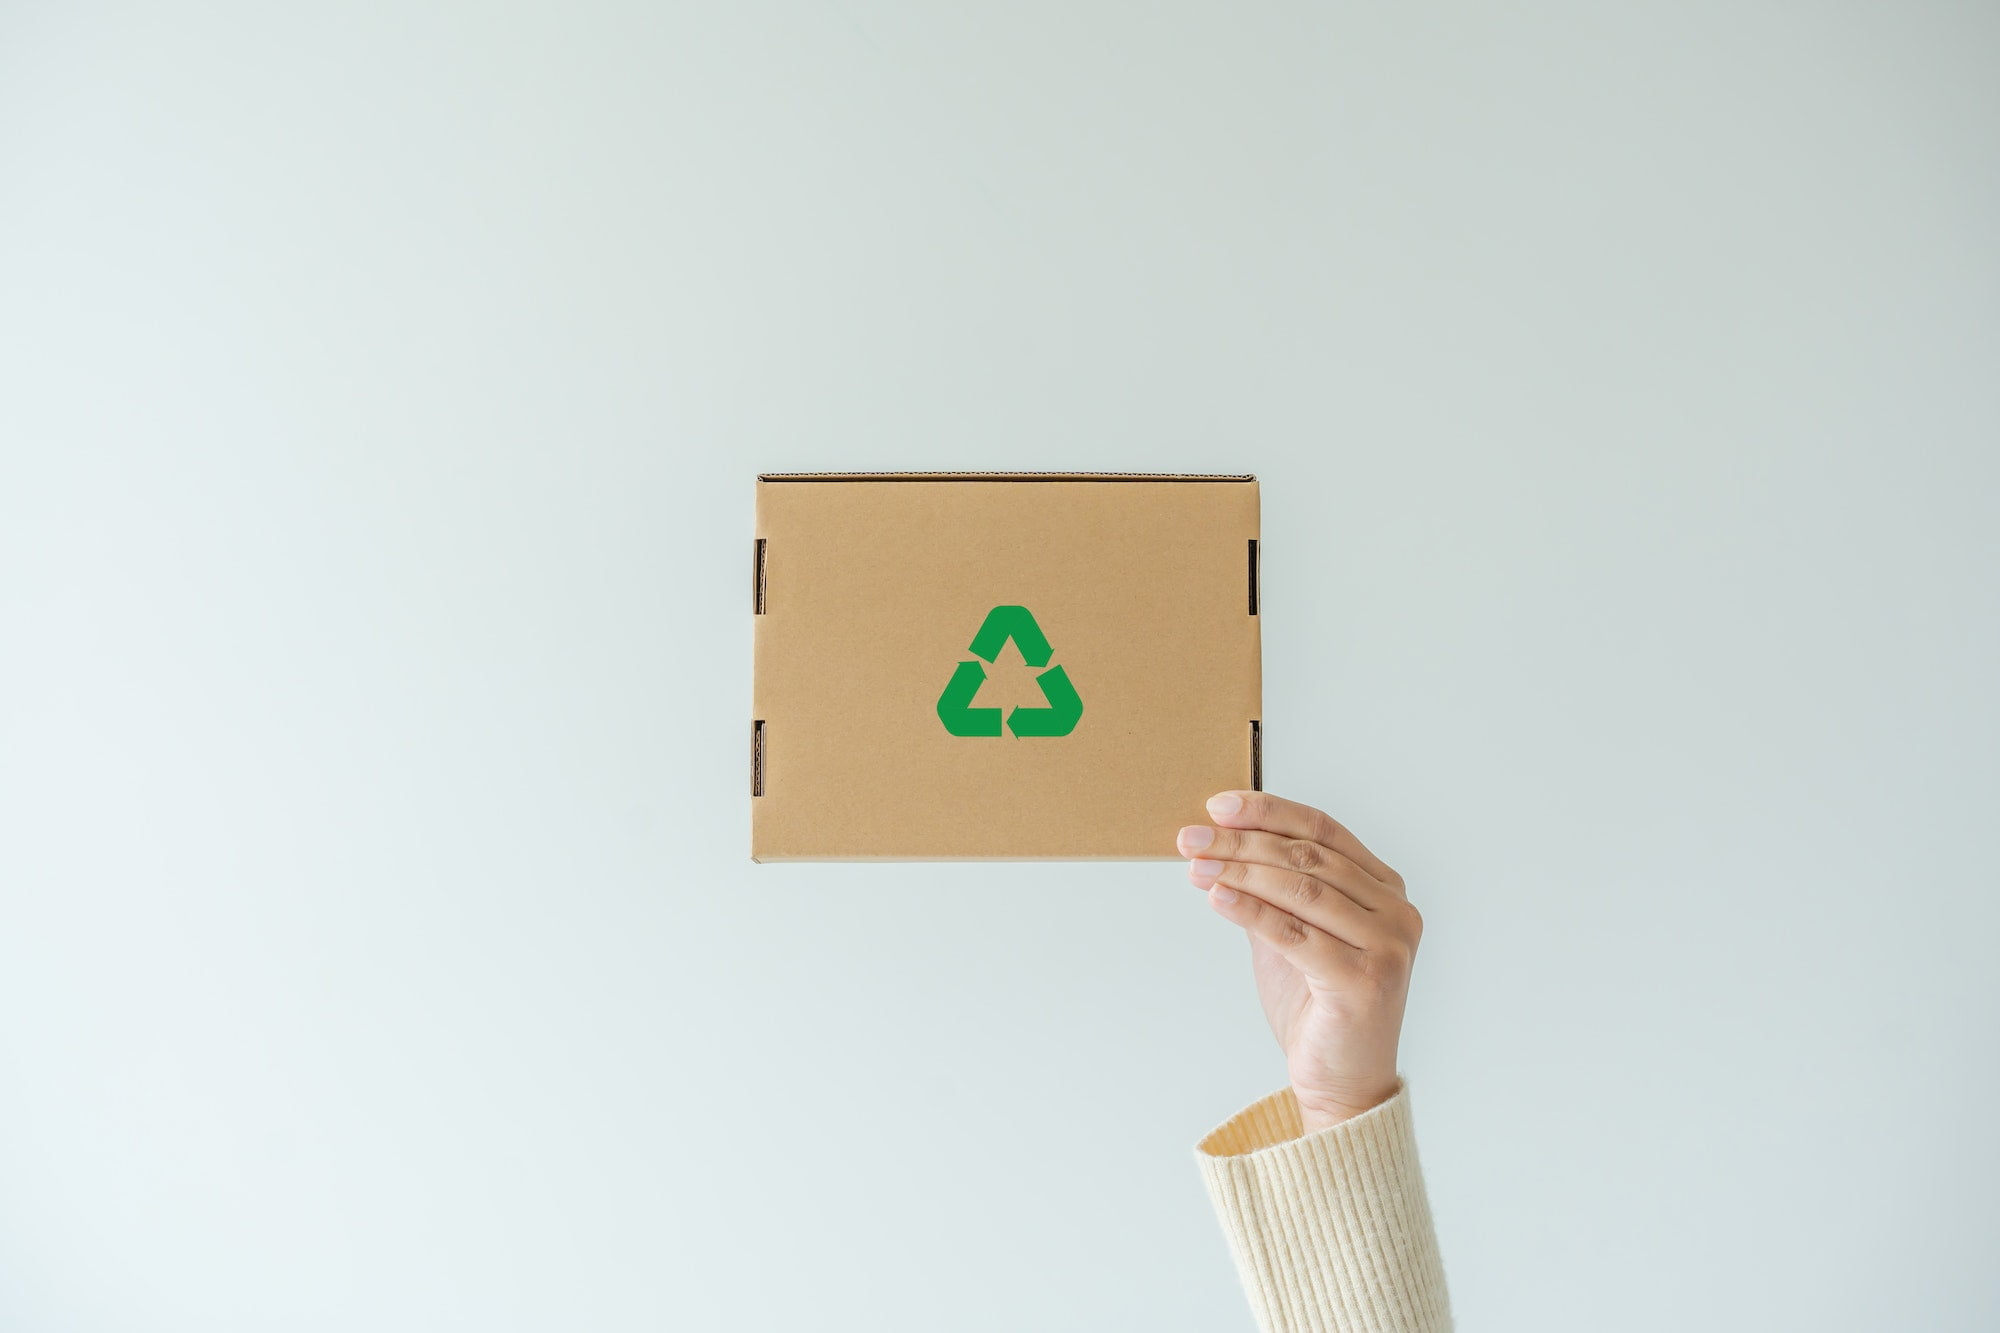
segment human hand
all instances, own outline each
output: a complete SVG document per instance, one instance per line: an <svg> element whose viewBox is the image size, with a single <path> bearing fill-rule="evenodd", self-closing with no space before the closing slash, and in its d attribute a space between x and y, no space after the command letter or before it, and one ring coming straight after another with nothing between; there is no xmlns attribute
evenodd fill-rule
<svg viewBox="0 0 2000 1333"><path fill-rule="evenodd" d="M1365 1111L1392 1096L1398 1087L1397 1047L1413 962L1422 929L1421 916L1406 898L1404 880L1341 825L1316 809L1260 792L1231 790L1211 797L1206 806L1215 824L1182 827L1176 848L1191 859L1187 874L1219 915L1245 929L1250 938L1256 984L1268 1020L1283 1051L1306 1133L1315 1132Z"/></svg>

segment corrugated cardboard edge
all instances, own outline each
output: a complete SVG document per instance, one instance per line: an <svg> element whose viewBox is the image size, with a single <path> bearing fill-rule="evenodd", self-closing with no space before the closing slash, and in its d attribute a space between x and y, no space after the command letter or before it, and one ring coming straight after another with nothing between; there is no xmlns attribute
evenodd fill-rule
<svg viewBox="0 0 2000 1333"><path fill-rule="evenodd" d="M921 481L1151 482L1214 482L1247 483L1256 481L1254 474L1202 474L1103 472L975 472L815 472L758 474L758 482Z"/></svg>
<svg viewBox="0 0 2000 1333"><path fill-rule="evenodd" d="M1138 473L1134 472L922 471L857 471L853 472L780 472L756 474L756 483L917 481L1229 483L1258 485L1257 474ZM1150 863L1163 858L1089 855L986 857L901 856L897 855L853 856L826 855L761 857L755 854L753 837L752 864L815 863L1065 862ZM765 614L767 538L754 535L753 615ZM1259 618L1261 609L1260 568L1260 537L1248 539L1248 615ZM754 719L751 752L751 783L753 800L764 793L764 719ZM1262 717L1249 719L1251 790L1263 790Z"/></svg>

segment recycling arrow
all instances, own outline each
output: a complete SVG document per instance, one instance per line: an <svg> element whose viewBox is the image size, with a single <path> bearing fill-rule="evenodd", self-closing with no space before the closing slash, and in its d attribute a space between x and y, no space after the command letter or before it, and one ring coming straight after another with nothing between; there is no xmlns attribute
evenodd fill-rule
<svg viewBox="0 0 2000 1333"><path fill-rule="evenodd" d="M971 702L986 679L985 669L978 661L960 661L937 704L937 711L948 732L955 736L998 736L1002 734L1002 711L998 708L972 708Z"/></svg>
<svg viewBox="0 0 2000 1333"><path fill-rule="evenodd" d="M1026 606L1003 604L990 609L968 649L986 663L993 663L1008 640L1014 641L1027 666L1047 668L1053 648ZM1082 700L1059 664L1039 672L1036 679L1049 706L1037 708L1015 707L1005 716L1006 727L1017 737L1059 737L1071 733L1081 716ZM1002 734L1002 709L971 707L971 702L987 677L981 660L960 661L935 705L946 730L954 736L998 736Z"/></svg>
<svg viewBox="0 0 2000 1333"><path fill-rule="evenodd" d="M1058 665L1038 675L1037 679L1050 706L1042 708L1015 707L1008 715L1006 723L1015 736L1065 736L1074 728L1082 713L1082 702L1062 666Z"/></svg>
<svg viewBox="0 0 2000 1333"><path fill-rule="evenodd" d="M1052 654L1051 646L1029 610L1025 606L1003 605L990 610L970 645L970 651L989 663L993 663L1009 638L1013 639L1028 666L1040 668L1047 664Z"/></svg>

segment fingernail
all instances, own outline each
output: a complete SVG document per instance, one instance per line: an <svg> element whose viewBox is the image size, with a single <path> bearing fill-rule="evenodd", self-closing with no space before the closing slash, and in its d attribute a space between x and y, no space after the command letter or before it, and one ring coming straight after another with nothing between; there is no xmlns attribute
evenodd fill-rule
<svg viewBox="0 0 2000 1333"><path fill-rule="evenodd" d="M1220 818L1226 818L1239 812L1243 804L1242 797L1232 792L1225 792L1211 797L1206 804L1208 810L1214 815Z"/></svg>
<svg viewBox="0 0 2000 1333"><path fill-rule="evenodd" d="M1208 847L1214 840L1215 832L1212 827L1204 825L1183 827L1179 832L1177 843L1184 853L1198 851Z"/></svg>
<svg viewBox="0 0 2000 1333"><path fill-rule="evenodd" d="M1225 886L1215 885L1209 891L1211 901L1217 904L1226 905L1233 903L1238 899L1239 895L1236 891Z"/></svg>
<svg viewBox="0 0 2000 1333"><path fill-rule="evenodd" d="M1213 881L1222 871L1224 867L1221 861L1209 859L1195 859L1189 863L1189 874L1198 881L1203 880Z"/></svg>

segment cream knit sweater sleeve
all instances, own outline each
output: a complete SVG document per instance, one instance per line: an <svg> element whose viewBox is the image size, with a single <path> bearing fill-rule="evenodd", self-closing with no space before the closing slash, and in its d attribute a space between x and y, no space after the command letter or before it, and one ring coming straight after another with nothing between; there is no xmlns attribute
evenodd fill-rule
<svg viewBox="0 0 2000 1333"><path fill-rule="evenodd" d="M1232 1117L1201 1140L1195 1154L1261 1330L1270 1333L1435 1333L1452 1328L1444 1276L1413 1134L1407 1083L1399 1082L1395 1095L1365 1113L1310 1135L1303 1134L1299 1109L1290 1087L1265 1097Z"/></svg>

